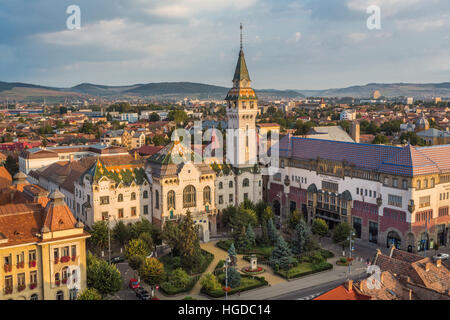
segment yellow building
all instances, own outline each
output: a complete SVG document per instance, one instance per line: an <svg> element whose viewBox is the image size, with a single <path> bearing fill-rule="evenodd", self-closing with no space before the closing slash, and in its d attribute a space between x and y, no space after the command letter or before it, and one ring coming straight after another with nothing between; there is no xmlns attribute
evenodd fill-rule
<svg viewBox="0 0 450 320"><path fill-rule="evenodd" d="M38 186L27 184L19 172L15 177L14 185L0 190L0 300L16 299L21 300L64 300L75 299L78 293L86 288L86 252L85 241L90 235L83 230L83 225L76 221L70 210L64 202L64 195L57 190L47 197L48 192Z"/></svg>

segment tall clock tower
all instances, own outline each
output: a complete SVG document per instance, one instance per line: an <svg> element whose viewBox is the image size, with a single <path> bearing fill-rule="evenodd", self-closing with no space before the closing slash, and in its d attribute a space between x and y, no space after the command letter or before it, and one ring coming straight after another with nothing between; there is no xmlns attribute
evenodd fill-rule
<svg viewBox="0 0 450 320"><path fill-rule="evenodd" d="M255 122L258 111L257 102L257 97L254 91L251 87L251 81L245 61L242 43L242 24L240 25L241 35L240 51L233 79L233 86L229 91L225 99L227 102L228 129L227 134L227 148L232 148L232 152L228 159L235 168L253 167L257 162L257 136Z"/></svg>

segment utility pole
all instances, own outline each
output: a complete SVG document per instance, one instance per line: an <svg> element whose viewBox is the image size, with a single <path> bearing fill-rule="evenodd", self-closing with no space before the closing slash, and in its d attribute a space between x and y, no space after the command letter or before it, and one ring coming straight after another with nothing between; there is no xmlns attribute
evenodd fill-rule
<svg viewBox="0 0 450 320"><path fill-rule="evenodd" d="M111 264L111 249L110 232L110 219L111 215L108 214L108 256L109 258L108 263Z"/></svg>
<svg viewBox="0 0 450 320"><path fill-rule="evenodd" d="M355 237L355 232L352 230L350 234L351 235L347 237L347 240L349 240L349 257L348 272L347 279L349 280L351 275L351 271L352 257L353 240L354 235Z"/></svg>

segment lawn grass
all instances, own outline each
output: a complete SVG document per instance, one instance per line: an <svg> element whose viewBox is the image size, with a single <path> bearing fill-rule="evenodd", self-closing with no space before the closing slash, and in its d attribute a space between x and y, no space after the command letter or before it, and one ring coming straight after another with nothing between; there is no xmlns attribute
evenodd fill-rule
<svg viewBox="0 0 450 320"><path fill-rule="evenodd" d="M233 288L227 293L230 295L240 292L242 292L268 285L268 283L264 277L249 276L245 275L241 275L241 283L239 287ZM225 296L225 293L222 288L212 291L208 291L202 287L201 292L213 298L217 298ZM225 282L225 273L222 273L217 276L218 281L224 286Z"/></svg>
<svg viewBox="0 0 450 320"><path fill-rule="evenodd" d="M243 254L248 255L255 254L260 257L263 258L263 256L266 260L270 258L271 254L272 254L273 246L255 246L254 248L247 252L239 251L241 250L236 249L237 254ZM227 240L222 240L216 243L216 246L223 250L227 252L230 246L233 242L233 240L229 239Z"/></svg>
<svg viewBox="0 0 450 320"><path fill-rule="evenodd" d="M308 275L327 270L332 269L333 265L327 262L324 262L316 264L309 262L302 262L293 267L287 270L280 270L274 272L286 279L296 278Z"/></svg>

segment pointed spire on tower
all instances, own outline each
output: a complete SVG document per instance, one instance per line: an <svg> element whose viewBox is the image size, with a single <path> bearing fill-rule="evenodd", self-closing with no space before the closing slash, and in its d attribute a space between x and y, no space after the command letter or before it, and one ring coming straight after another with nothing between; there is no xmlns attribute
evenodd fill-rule
<svg viewBox="0 0 450 320"><path fill-rule="evenodd" d="M242 52L243 48L243 38L242 34L243 26L241 22L240 24L240 49Z"/></svg>

